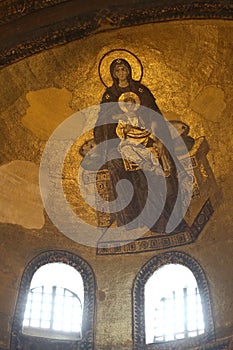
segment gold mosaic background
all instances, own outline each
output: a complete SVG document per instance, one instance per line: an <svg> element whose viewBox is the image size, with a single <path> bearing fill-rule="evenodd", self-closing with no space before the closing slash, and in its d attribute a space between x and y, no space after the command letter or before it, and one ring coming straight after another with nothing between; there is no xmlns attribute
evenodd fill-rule
<svg viewBox="0 0 233 350"><path fill-rule="evenodd" d="M217 338L233 335L233 306L232 291L233 287L232 270L233 261L232 250L232 200L233 196L232 183L232 112L233 108L232 95L233 90L232 75L232 34L233 24L229 21L190 20L186 21L151 24L105 32L35 55L3 69L0 73L0 90L1 102L0 109L1 127L0 150L1 157L0 178L1 207L0 214L1 246L0 263L0 348L9 345L12 318L21 276L26 264L37 254L48 249L65 249L78 254L91 264L96 276L98 289L97 296L96 345L98 349L109 345L113 349L132 349L132 321L131 290L134 277L144 263L159 252L142 253L134 255L97 257L94 249L79 245L62 235L51 223L43 209L39 191L38 178L40 159L46 142L56 127L72 114L85 108L99 103L104 89L98 75L98 64L102 56L111 49L121 48L129 50L139 57L144 67L143 83L149 87L156 97L157 103L166 118L182 120L190 126L190 135L194 137L205 135L210 146L208 158L221 193L221 203L196 242L181 249L196 259L204 269L209 282L212 298ZM88 126L89 121L80 116L79 131ZM72 193L68 194L72 203Z"/></svg>

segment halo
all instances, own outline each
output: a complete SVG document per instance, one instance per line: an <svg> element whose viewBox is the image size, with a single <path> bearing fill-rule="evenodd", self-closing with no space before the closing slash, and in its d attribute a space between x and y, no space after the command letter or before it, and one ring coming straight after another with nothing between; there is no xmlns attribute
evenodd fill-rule
<svg viewBox="0 0 233 350"><path fill-rule="evenodd" d="M125 49L113 49L104 54L100 60L99 64L98 69L99 76L101 81L105 87L108 87L112 85L112 78L110 72L110 66L113 60L120 58L127 60L131 67L132 71L132 78L135 80L140 82L142 78L143 74L143 67L141 62L137 56L130 51Z"/></svg>
<svg viewBox="0 0 233 350"><path fill-rule="evenodd" d="M139 96L132 92L124 92L126 93L122 93L118 99L118 101L119 105L123 112L135 111L139 108L140 104L140 101ZM133 100L135 102L128 102L129 99Z"/></svg>

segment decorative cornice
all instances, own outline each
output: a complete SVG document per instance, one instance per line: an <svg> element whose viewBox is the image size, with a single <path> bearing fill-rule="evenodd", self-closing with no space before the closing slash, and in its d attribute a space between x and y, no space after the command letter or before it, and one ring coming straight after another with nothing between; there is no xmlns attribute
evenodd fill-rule
<svg viewBox="0 0 233 350"><path fill-rule="evenodd" d="M36 53L85 37L89 35L112 29L127 27L143 24L175 20L194 19L233 19L233 3L228 0L209 0L205 1L201 0L197 0L194 2L190 0L178 0L174 1L166 0L162 1L156 0L149 2L144 0L137 4L131 5L127 4L119 6L110 6L97 10L93 10L88 12L70 15L66 18L62 18L56 22L51 22L39 28L28 28L27 39L25 39L26 34L20 35L12 41L6 42L2 42L2 48L0 48L0 66L5 66ZM25 9L22 14L32 12L37 10L36 5L40 9L48 5L46 0L33 1L34 6L29 5L29 0L25 2ZM15 11L13 6L8 12L4 22L7 22L13 16L19 16L20 8ZM67 1L63 0L52 0L50 5L54 6L53 11L56 11L56 4ZM43 17L43 9L34 14ZM3 4L10 3L9 1L4 1ZM21 24L25 17L20 19ZM15 3L21 2L19 0Z"/></svg>

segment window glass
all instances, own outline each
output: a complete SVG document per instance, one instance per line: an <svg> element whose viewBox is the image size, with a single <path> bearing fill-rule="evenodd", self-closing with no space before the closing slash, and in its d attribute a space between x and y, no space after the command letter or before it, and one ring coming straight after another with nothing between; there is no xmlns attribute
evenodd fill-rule
<svg viewBox="0 0 233 350"><path fill-rule="evenodd" d="M167 264L155 271L145 284L145 320L146 344L153 343L171 341L197 336L204 333L205 326L204 325L203 314L201 301L196 280L192 272L186 267L180 264Z"/></svg>
<svg viewBox="0 0 233 350"><path fill-rule="evenodd" d="M23 333L33 335L54 338L72 338L77 339L81 338L82 319L84 296L84 289L82 277L76 269L64 263L50 263L43 266L36 271L32 278L25 311L23 325Z"/></svg>

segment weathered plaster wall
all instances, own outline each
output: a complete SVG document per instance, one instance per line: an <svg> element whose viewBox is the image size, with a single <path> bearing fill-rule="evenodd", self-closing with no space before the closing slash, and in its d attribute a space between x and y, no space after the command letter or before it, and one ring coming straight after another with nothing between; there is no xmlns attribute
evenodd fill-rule
<svg viewBox="0 0 233 350"><path fill-rule="evenodd" d="M41 211L37 173L41 157L46 141L57 126L74 112L99 103L104 89L98 77L98 62L109 49L124 48L132 51L140 58L144 67L143 83L149 87L156 97L161 110L168 119L179 119L190 125L190 134L195 137L205 135L210 146L209 160L222 196L219 206L196 242L182 248L199 262L205 271L210 287L212 298L217 338L233 335L233 306L232 291L233 287L232 224L232 166L231 162L232 146L232 47L232 23L228 21L205 21L174 22L146 25L103 33L33 56L1 70L0 90L1 100L0 110L1 124L0 152L1 156L0 178L1 206L0 301L0 348L9 346L11 324L19 285L24 268L33 257L48 249L66 249L83 257L91 264L95 273L98 287L97 296L96 349L132 349L132 320L131 291L134 277L144 263L161 251L131 255L106 257L96 256L95 249L80 245L64 236L52 225L46 214ZM80 131L85 125L86 121L80 117Z"/></svg>

